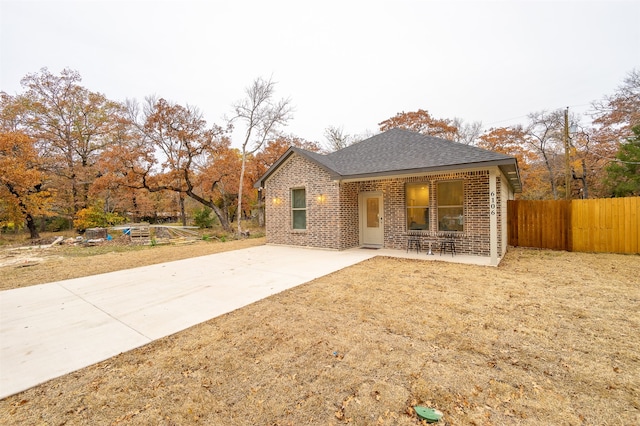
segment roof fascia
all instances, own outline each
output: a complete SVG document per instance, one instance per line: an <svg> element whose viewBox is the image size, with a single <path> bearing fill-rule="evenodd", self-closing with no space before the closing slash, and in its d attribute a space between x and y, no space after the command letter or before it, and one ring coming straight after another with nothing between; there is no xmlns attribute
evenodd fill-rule
<svg viewBox="0 0 640 426"><path fill-rule="evenodd" d="M319 166L319 167L328 172L332 180L339 180L340 175L332 169L325 165L321 163L311 156L307 154L305 150L291 146L290 146L286 152L276 161L254 185L253 184L254 188L262 188L267 179L293 154L295 153Z"/></svg>
<svg viewBox="0 0 640 426"><path fill-rule="evenodd" d="M332 180L338 180L341 175L333 169L325 164L318 161L313 157L308 154L305 150L293 147L292 147L295 151L295 152L317 165L322 169L326 171L330 176ZM321 155L323 154L318 154Z"/></svg>
<svg viewBox="0 0 640 426"><path fill-rule="evenodd" d="M449 166L420 169L415 169L403 171L397 171L381 173L377 173L358 175L343 177L340 181L345 183L361 181L386 179L403 178L418 176L427 176L437 174L444 172L470 172L486 170L494 167L498 168L509 184L514 192L518 193L522 192L522 186L520 180L519 171L516 164L491 164L495 162L485 162L472 167Z"/></svg>
<svg viewBox="0 0 640 426"><path fill-rule="evenodd" d="M515 164L505 165L499 166L500 170L507 179L507 181L515 193L522 193L522 184L520 176L519 169L517 165L517 159Z"/></svg>
<svg viewBox="0 0 640 426"><path fill-rule="evenodd" d="M285 153L281 155L279 159L270 167L260 179L253 184L254 188L260 188L264 187L264 183L269 176L293 153L293 147L289 147Z"/></svg>
<svg viewBox="0 0 640 426"><path fill-rule="evenodd" d="M345 175L340 180L344 182L349 182L372 179L382 179L392 177L408 177L429 174L433 174L445 171L474 171L488 169L486 168L510 164L514 164L512 160L495 160L483 162L460 164L430 167L426 168L412 169L396 170L355 175Z"/></svg>

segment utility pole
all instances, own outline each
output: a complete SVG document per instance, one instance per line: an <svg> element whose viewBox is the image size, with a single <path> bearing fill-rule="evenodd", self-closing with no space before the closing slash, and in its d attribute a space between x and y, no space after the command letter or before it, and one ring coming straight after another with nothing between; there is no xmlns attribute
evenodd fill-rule
<svg viewBox="0 0 640 426"><path fill-rule="evenodd" d="M569 132L569 119L568 117L569 107L566 107L564 114L564 134L565 160L565 196L566 200L571 200L571 181L572 175L570 165L570 155Z"/></svg>

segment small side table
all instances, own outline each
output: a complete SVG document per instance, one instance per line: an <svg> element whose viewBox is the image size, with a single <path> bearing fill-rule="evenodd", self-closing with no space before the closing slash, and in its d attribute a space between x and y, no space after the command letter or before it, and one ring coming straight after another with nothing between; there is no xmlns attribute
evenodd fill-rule
<svg viewBox="0 0 640 426"><path fill-rule="evenodd" d="M428 245L428 250L427 255L434 255L434 253L432 251L432 241L430 241L432 240L428 241L429 247Z"/></svg>

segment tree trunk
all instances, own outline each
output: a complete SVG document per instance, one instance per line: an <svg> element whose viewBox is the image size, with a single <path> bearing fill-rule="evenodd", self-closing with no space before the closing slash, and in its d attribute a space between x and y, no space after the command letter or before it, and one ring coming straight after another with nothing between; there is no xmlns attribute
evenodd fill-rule
<svg viewBox="0 0 640 426"><path fill-rule="evenodd" d="M5 184L10 193L14 195L17 199L20 210L24 215L27 226L30 232L30 239L36 239L40 238L39 231L38 233L37 225L34 220L23 200L19 196L19 194L14 188L11 184ZM14 228L17 235L18 226L15 226Z"/></svg>
<svg viewBox="0 0 640 426"><path fill-rule="evenodd" d="M258 200L258 223L259 227L264 227L265 225L265 210L264 206L262 202L262 195L263 194L259 193Z"/></svg>
<svg viewBox="0 0 640 426"><path fill-rule="evenodd" d="M241 222L242 218L242 206L243 184L245 171L246 155L246 150L243 146L242 156L241 169L239 184L238 197L238 206L236 214L237 220L237 234L239 238L242 234Z"/></svg>
<svg viewBox="0 0 640 426"><path fill-rule="evenodd" d="M72 190L71 197L72 195L72 200L71 213L73 217L77 213L78 213L81 208L79 206L80 202L79 204L78 196L79 196L77 187L76 182L74 177L72 177L71 186L72 184Z"/></svg>
<svg viewBox="0 0 640 426"><path fill-rule="evenodd" d="M212 203L211 202L208 206L212 209L218 218L223 229L228 232L232 232L231 224L230 223L226 215L216 206Z"/></svg>
<svg viewBox="0 0 640 426"><path fill-rule="evenodd" d="M182 193L179 193L179 202L181 218L182 222L182 226L186 227L187 225L185 210L185 202L184 197Z"/></svg>
<svg viewBox="0 0 640 426"><path fill-rule="evenodd" d="M135 192L132 197L133 214L133 218L134 222L137 222L141 221L139 219L140 215L138 211L137 198L135 194Z"/></svg>
<svg viewBox="0 0 640 426"><path fill-rule="evenodd" d="M558 198L557 194L557 190L556 186L555 181L554 171L549 159L548 158L545 151L542 151L542 155L544 160L544 163L546 168L549 173L549 180L551 188L551 189L554 199Z"/></svg>
<svg viewBox="0 0 640 426"><path fill-rule="evenodd" d="M30 238L33 239L39 239L40 237L37 227L37 226L31 214L27 213L26 216L26 224L28 229L30 233Z"/></svg>
<svg viewBox="0 0 640 426"><path fill-rule="evenodd" d="M205 199L189 190L185 193L191 198L205 206L211 208L216 215L219 220L221 225L226 232L233 232L227 216L213 201Z"/></svg>
<svg viewBox="0 0 640 426"><path fill-rule="evenodd" d="M586 199L588 198L588 192L587 173L586 160L583 158L581 164L582 162L583 175L581 181L582 179L583 187L583 198Z"/></svg>

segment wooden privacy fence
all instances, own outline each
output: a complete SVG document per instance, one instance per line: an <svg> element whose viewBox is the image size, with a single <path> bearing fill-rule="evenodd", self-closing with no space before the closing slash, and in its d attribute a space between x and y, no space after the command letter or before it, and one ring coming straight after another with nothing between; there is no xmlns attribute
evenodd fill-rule
<svg viewBox="0 0 640 426"><path fill-rule="evenodd" d="M510 245L561 250L589 252L640 253L640 197L576 200L567 201L563 200L536 201L528 200L520 200L508 201L508 239Z"/></svg>
<svg viewBox="0 0 640 426"><path fill-rule="evenodd" d="M569 213L570 201L543 201L516 200L508 201L507 208L508 237L510 245L527 247L546 248L558 250L570 250L570 217Z"/></svg>
<svg viewBox="0 0 640 426"><path fill-rule="evenodd" d="M640 197L576 200L572 202L571 217L573 239L573 251L583 251L625 253L640 253Z"/></svg>

